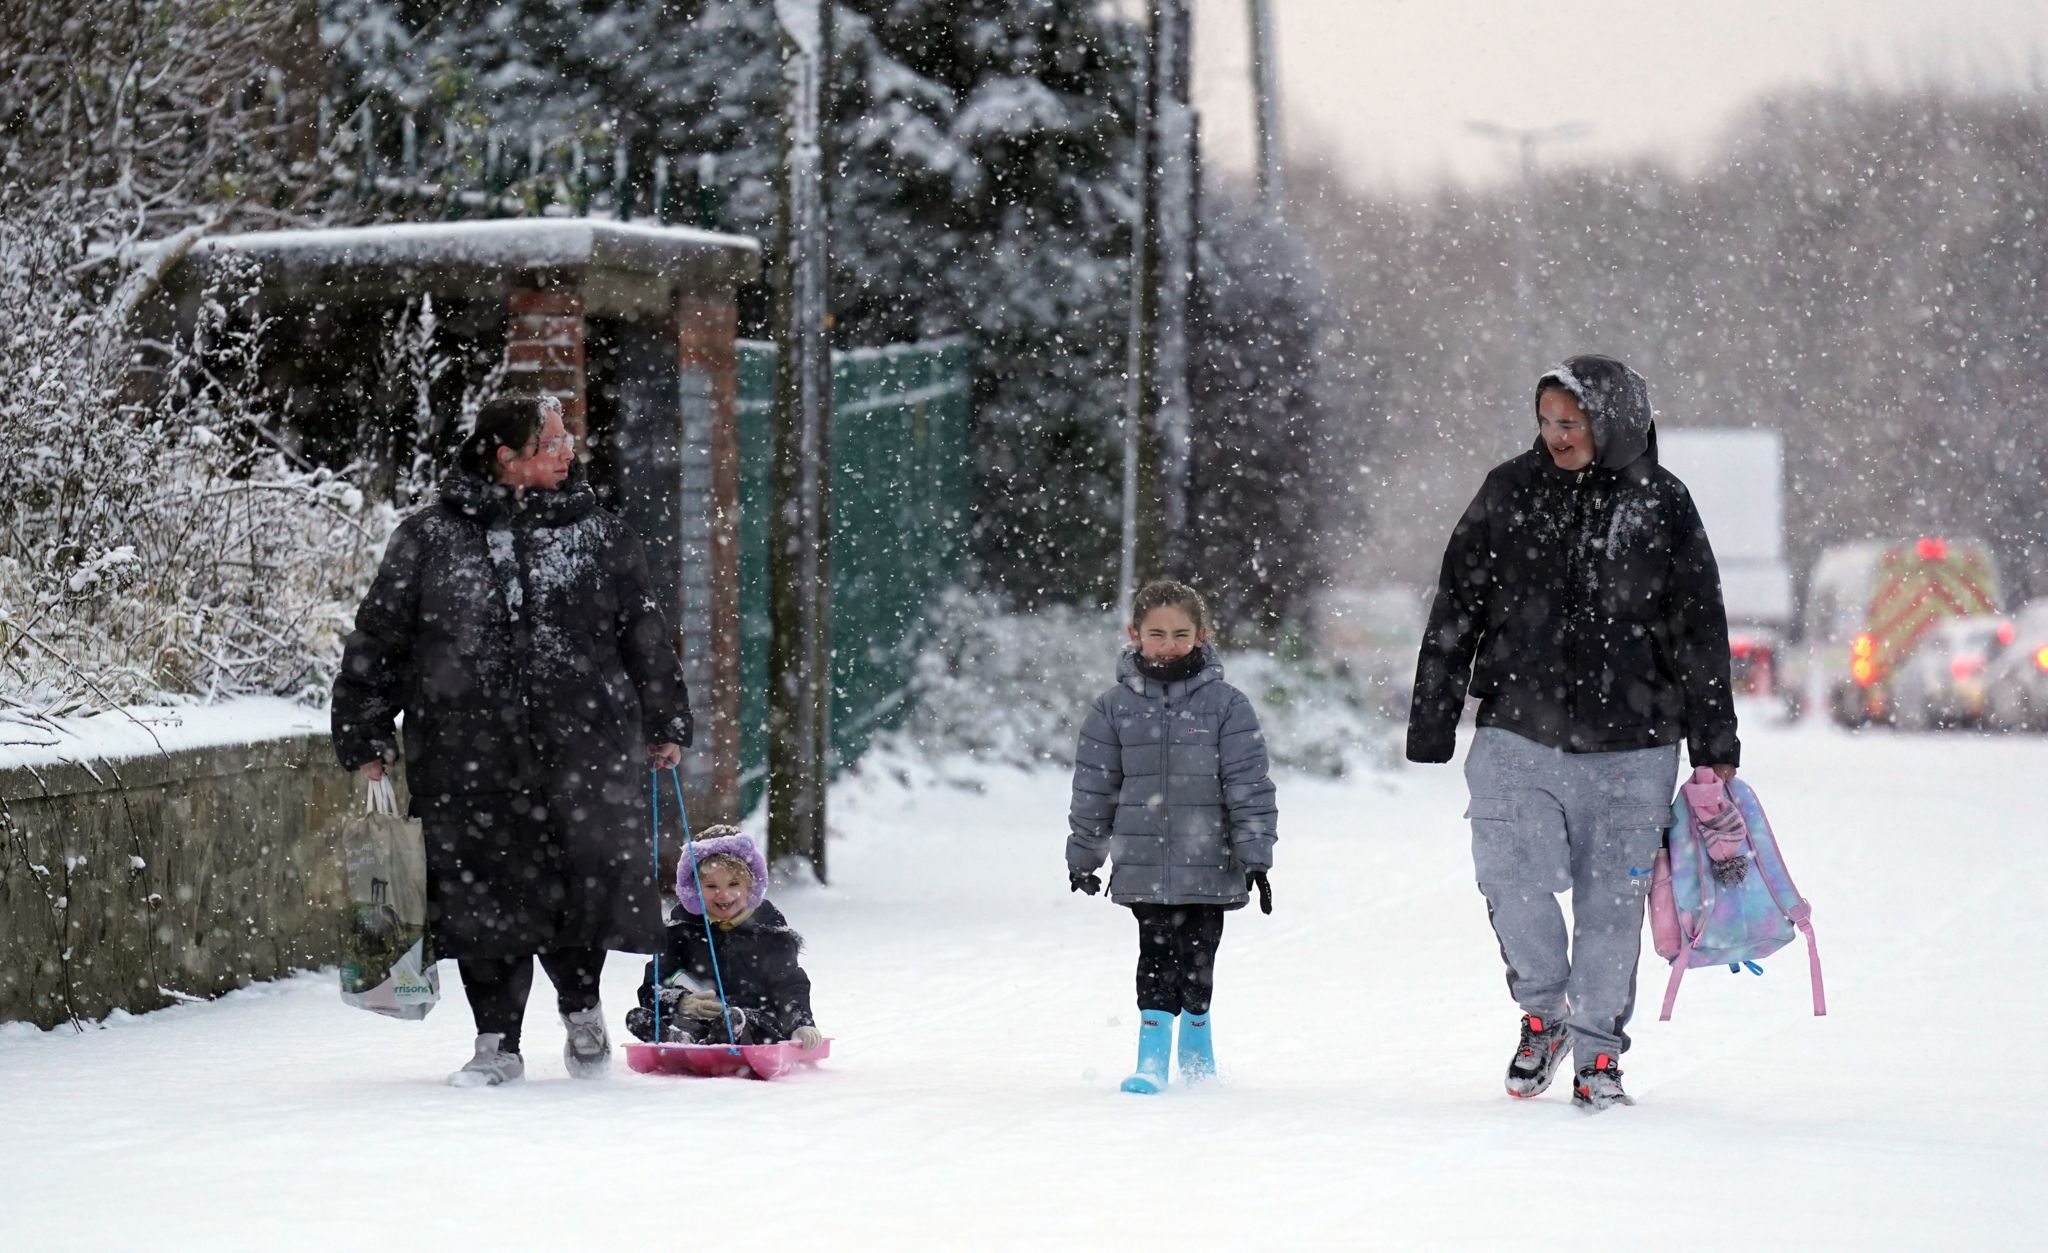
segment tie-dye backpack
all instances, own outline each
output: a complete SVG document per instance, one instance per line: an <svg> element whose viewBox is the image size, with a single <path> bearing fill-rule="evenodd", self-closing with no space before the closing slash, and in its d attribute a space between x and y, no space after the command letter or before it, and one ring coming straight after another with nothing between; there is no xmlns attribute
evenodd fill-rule
<svg viewBox="0 0 2048 1253"><path fill-rule="evenodd" d="M1769 823L1752 789L1738 777L1724 786L1710 768L1702 767L1681 787L1673 805L1666 849L1658 853L1651 888L1649 917L1655 951L1673 964L1659 1020L1669 1020L1686 969L1714 965L1763 974L1759 961L1785 947L1798 933L1806 936L1815 1016L1826 1014L1822 974L1810 918L1811 907L1794 886Z"/></svg>

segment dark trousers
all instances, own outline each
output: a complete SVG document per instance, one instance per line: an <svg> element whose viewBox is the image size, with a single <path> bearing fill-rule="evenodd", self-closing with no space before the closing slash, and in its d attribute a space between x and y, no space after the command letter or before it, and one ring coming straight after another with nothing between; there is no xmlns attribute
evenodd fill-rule
<svg viewBox="0 0 2048 1253"><path fill-rule="evenodd" d="M1223 929L1225 910L1223 906L1131 904L1139 926L1139 955L1136 977L1137 1000L1139 1009L1207 1014L1213 989L1214 965Z"/></svg>
<svg viewBox="0 0 2048 1253"><path fill-rule="evenodd" d="M535 956L557 988L559 1010L564 1015L596 1007L599 1003L599 984L607 950L602 948L573 948L511 958L490 958L458 961L458 967L479 1035L497 1033L505 1036L499 1047L505 1052L518 1053L525 1007L531 991Z"/></svg>

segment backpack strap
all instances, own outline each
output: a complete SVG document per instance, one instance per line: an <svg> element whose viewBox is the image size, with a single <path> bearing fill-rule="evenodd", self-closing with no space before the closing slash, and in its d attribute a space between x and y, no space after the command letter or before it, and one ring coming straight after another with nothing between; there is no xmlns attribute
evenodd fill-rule
<svg viewBox="0 0 2048 1253"><path fill-rule="evenodd" d="M1673 961L1673 966L1659 1014L1659 1021L1670 1021L1683 977L1689 965L1690 958L1697 943L1700 932L1696 931L1689 940L1685 948Z"/></svg>
<svg viewBox="0 0 2048 1253"><path fill-rule="evenodd" d="M1795 919L1795 924L1805 937L1809 954L1810 978L1815 1016L1825 1016L1827 1012L1821 966L1813 930L1809 919Z"/></svg>
<svg viewBox="0 0 2048 1253"><path fill-rule="evenodd" d="M1825 1016L1827 1012L1821 964L1817 951L1817 944L1811 921L1811 905L1798 891L1776 841L1775 834L1759 797L1745 785L1764 820L1765 829L1771 833L1777 865L1794 897L1794 902L1789 908L1778 894L1770 874L1763 874L1763 880L1775 904L1805 938L1809 956L1810 981L1815 1016ZM1754 834L1750 833L1749 842L1754 850Z"/></svg>
<svg viewBox="0 0 2048 1253"><path fill-rule="evenodd" d="M1703 936L1716 899L1714 878L1704 840L1700 838L1688 795L1684 806L1693 856L1695 881L1699 889L1699 898L1691 927L1682 950L1673 960L1673 968L1660 1011L1659 1021L1670 1020L1684 975L1700 940ZM1679 915L1683 933L1685 912L1680 908ZM1699 772L1713 778L1711 770L1702 767Z"/></svg>

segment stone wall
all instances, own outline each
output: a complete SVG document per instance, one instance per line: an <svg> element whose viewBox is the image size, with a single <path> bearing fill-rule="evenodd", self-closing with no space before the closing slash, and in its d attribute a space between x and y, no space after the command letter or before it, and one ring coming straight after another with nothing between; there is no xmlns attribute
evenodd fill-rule
<svg viewBox="0 0 2048 1253"><path fill-rule="evenodd" d="M249 983L339 961L346 901L336 837L341 820L362 805L360 786L336 767L326 736L307 735L264 742L179 751L112 762L0 769L0 1017L45 1026L101 1018L114 1009L142 1012L188 997L212 997Z"/></svg>

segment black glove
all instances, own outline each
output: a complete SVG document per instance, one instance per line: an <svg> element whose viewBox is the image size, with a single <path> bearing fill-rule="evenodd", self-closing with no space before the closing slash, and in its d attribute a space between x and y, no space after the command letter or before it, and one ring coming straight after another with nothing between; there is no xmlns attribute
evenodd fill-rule
<svg viewBox="0 0 2048 1253"><path fill-rule="evenodd" d="M1272 894L1268 878L1268 872L1264 870L1247 871L1246 880L1247 891L1256 888L1258 893L1260 909L1263 914L1270 915L1272 911Z"/></svg>
<svg viewBox="0 0 2048 1253"><path fill-rule="evenodd" d="M626 1012L625 1025L629 1033L642 1042L652 1042L654 1038L654 1014L645 1006L636 1006ZM665 1010L664 1019L668 1018Z"/></svg>
<svg viewBox="0 0 2048 1253"><path fill-rule="evenodd" d="M1102 882L1094 872L1071 870L1069 875L1070 891L1082 892L1091 896L1099 894L1102 889Z"/></svg>

